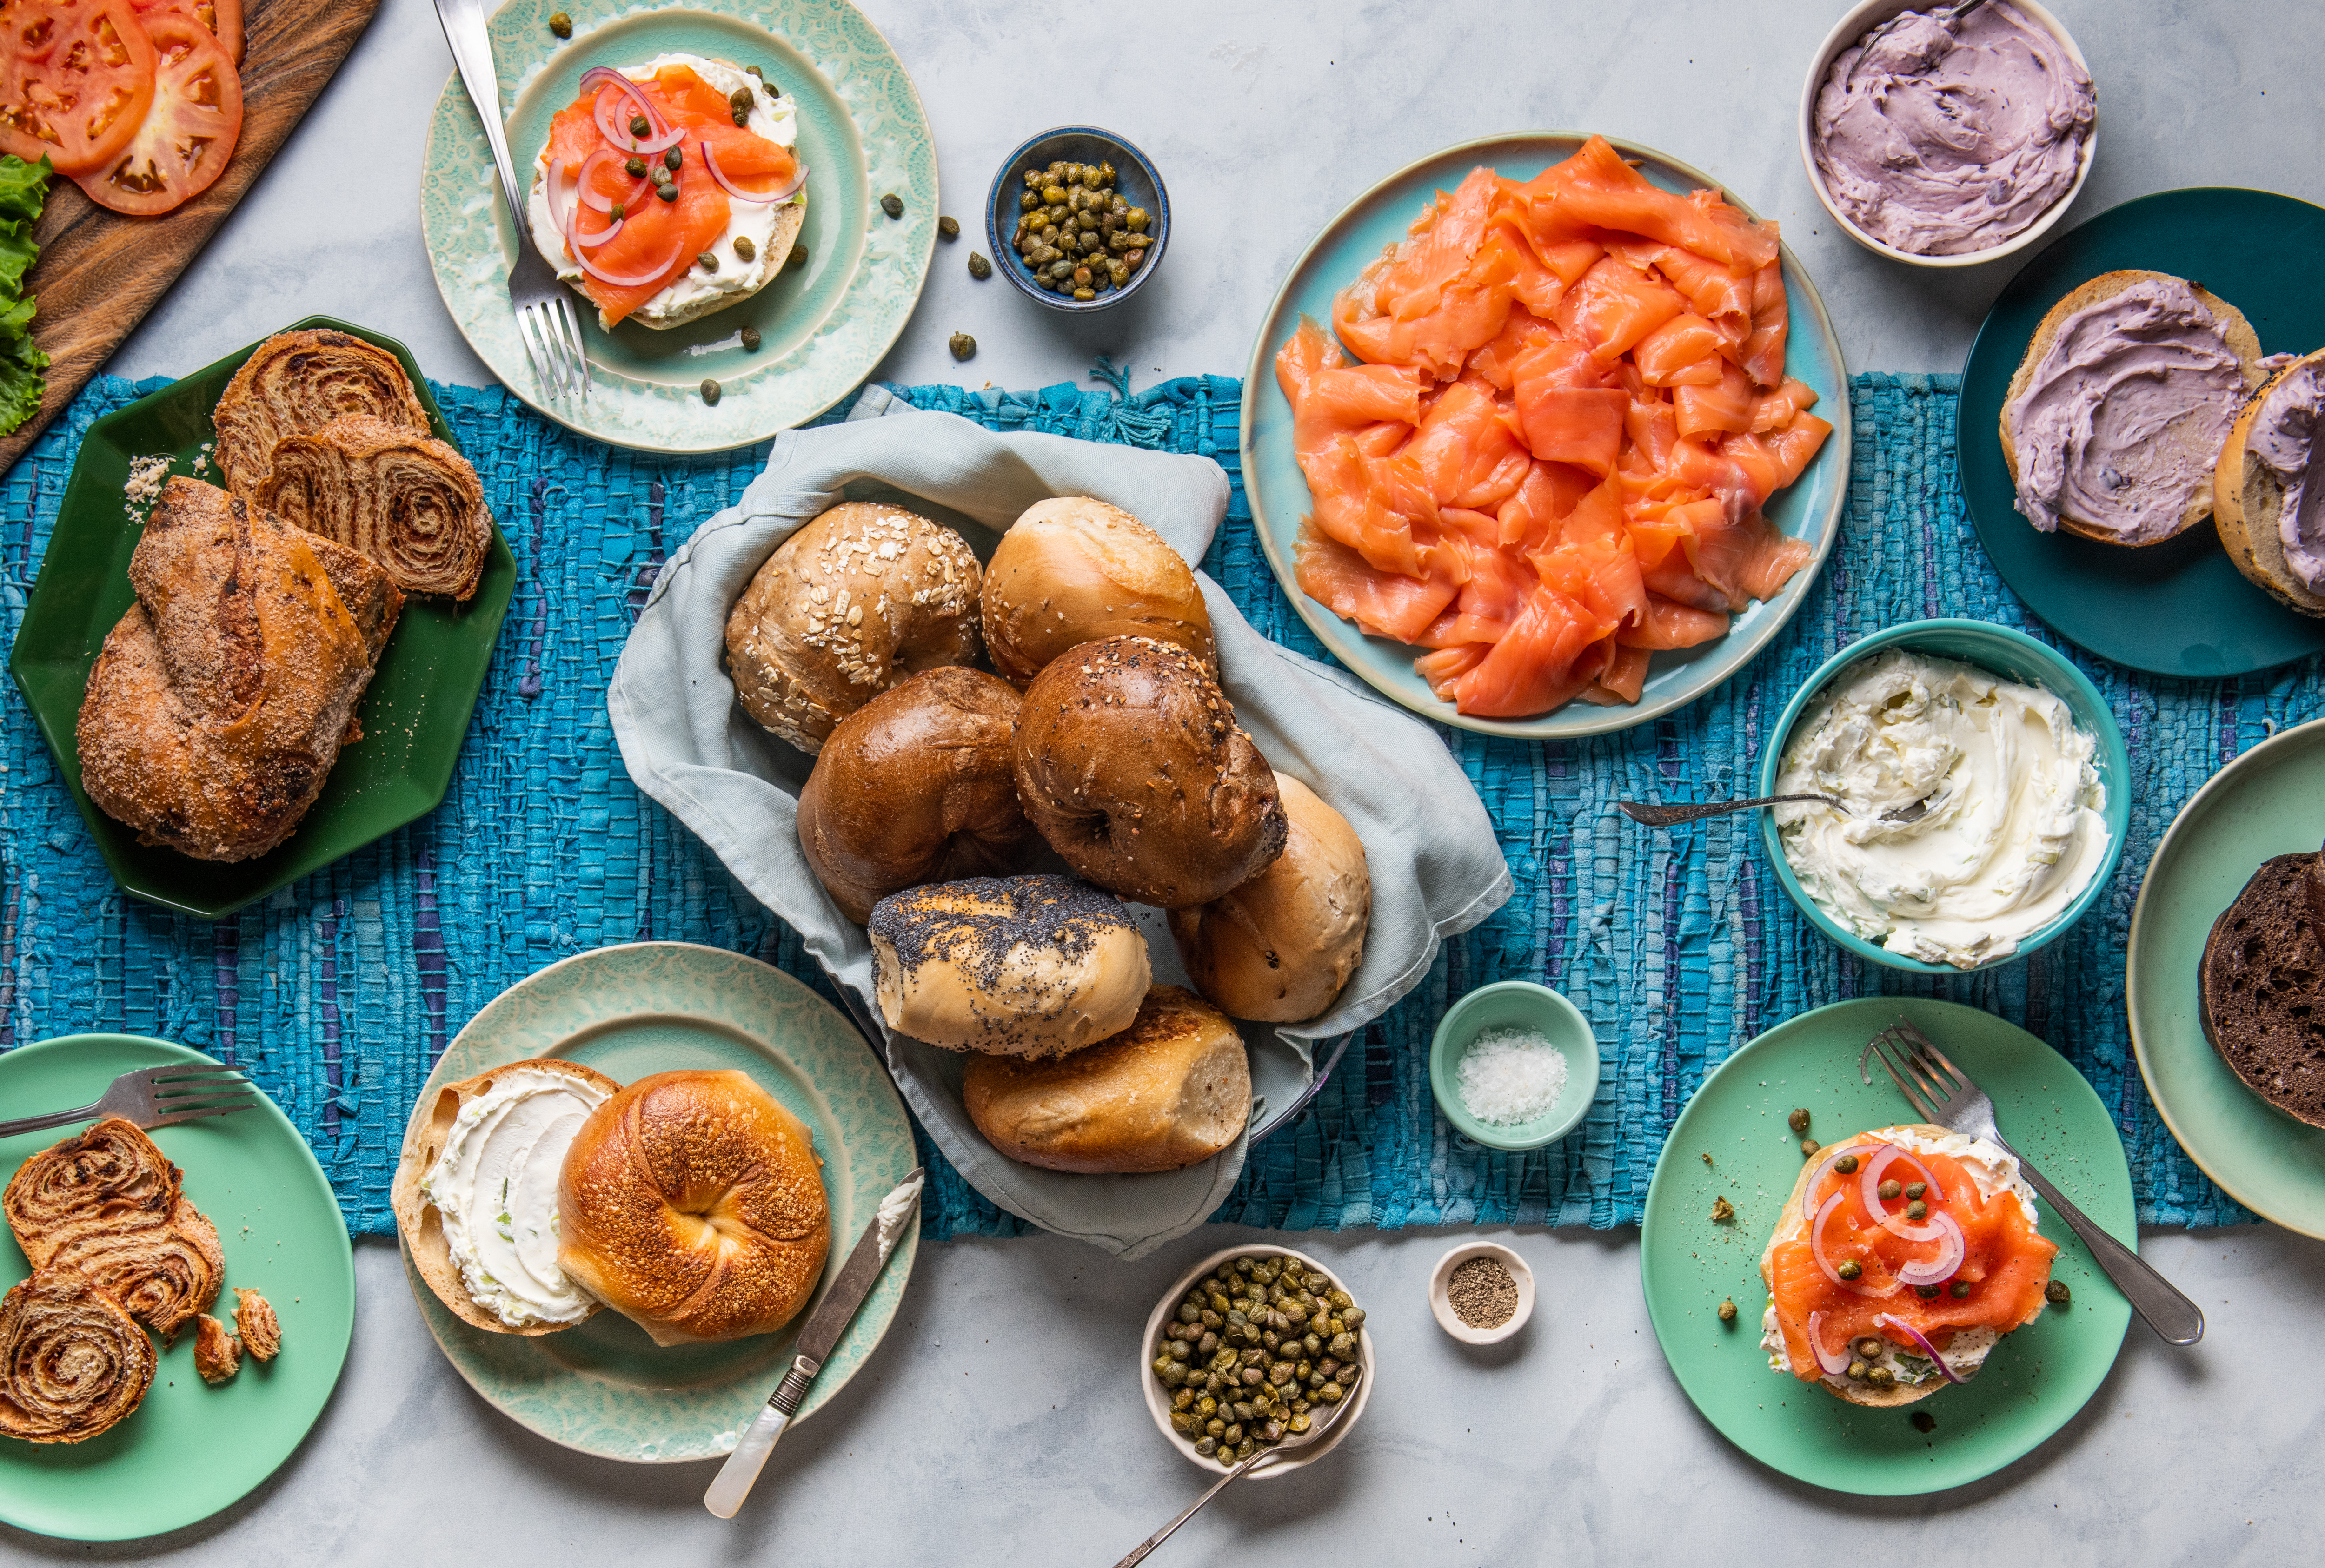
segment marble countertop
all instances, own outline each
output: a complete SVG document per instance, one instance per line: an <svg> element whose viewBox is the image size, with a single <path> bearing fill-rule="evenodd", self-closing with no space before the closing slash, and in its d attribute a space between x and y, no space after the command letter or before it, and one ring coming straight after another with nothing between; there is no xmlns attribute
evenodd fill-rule
<svg viewBox="0 0 2325 1568"><path fill-rule="evenodd" d="M1932 275L1873 258L1837 234L1811 196L1793 139L1802 70L1841 3L1290 4L1225 0L1025 9L966 0L862 0L916 78L937 133L947 207L970 228L996 159L1040 124L1091 117L1141 143L1164 170L1178 227L1163 274L1119 311L1064 321L964 271L972 238L940 247L924 301L880 377L1028 388L1078 378L1105 352L1137 378L1244 370L1256 318L1307 236L1372 179L1449 143L1525 125L1590 127L1666 149L1777 218L1826 298L1853 367L1955 370L2009 264ZM2300 1353L2325 1294L2325 1245L2265 1226L2213 1233L2149 1232L2142 1246L2204 1306L2210 1333L2194 1351L2170 1351L2135 1324L2116 1371L2084 1411L2032 1456L1984 1482L1925 1499L1854 1499L1779 1478L1728 1445L1693 1412L1658 1355L1638 1288L1635 1231L1490 1232L1529 1258L1542 1290L1535 1321L1506 1346L1468 1351L1436 1330L1422 1296L1429 1267L1463 1231L1299 1237L1371 1304L1384 1369L1365 1422L1331 1458L1294 1477L1233 1490L1164 1548L1157 1562L1219 1562L1227 1552L1346 1563L1684 1562L1857 1551L1961 1558L1996 1546L2050 1568L2128 1562L2278 1563L2311 1556L2325 1514L2325 1445ZM171 1537L95 1547L0 1530L0 1562L145 1560L227 1565L686 1562L1109 1563L1176 1510L1203 1484L1147 1424L1135 1384L1135 1336L1154 1296L1193 1259L1245 1233L1205 1231L1128 1266L1053 1237L925 1247L895 1330L844 1396L783 1443L744 1516L721 1524L699 1507L710 1466L631 1467L567 1453L514 1426L471 1393L432 1347L389 1244L358 1246L359 1318L345 1378L310 1440L270 1483L225 1514ZM306 124L110 367L130 376L186 372L310 311L341 315L402 337L438 380L486 383L436 297L415 221L421 135L450 61L426 0L389 0ZM2098 82L2102 151L2075 217L2158 189L2246 183L2325 202L2325 81L2312 58L2325 19L2318 0L2057 0ZM957 367L943 345L956 329L979 338L980 356ZM1038 113L1005 107L1042 78Z"/></svg>

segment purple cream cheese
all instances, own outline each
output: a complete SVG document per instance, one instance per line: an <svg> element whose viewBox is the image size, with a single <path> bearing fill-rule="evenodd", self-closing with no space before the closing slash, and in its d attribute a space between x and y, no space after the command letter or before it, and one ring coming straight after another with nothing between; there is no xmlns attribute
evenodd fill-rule
<svg viewBox="0 0 2325 1568"><path fill-rule="evenodd" d="M1826 189L1839 210L1866 233L1900 251L1924 255L1963 255L1998 246L2033 224L2073 187L2096 115L2092 81L2054 36L2005 0L1990 0L1964 16L1948 7L1900 14L1835 57L1815 103L1812 123L1814 160Z"/></svg>
<svg viewBox="0 0 2325 1568"><path fill-rule="evenodd" d="M2174 532L2191 502L2210 485L2212 470L2246 388L2239 361L2189 283L2175 278L2150 277L2068 317L2009 411L2018 475L2016 509L2042 531L2053 531L2064 515L2133 546L2151 543Z"/></svg>
<svg viewBox="0 0 2325 1568"><path fill-rule="evenodd" d="M2325 476L2316 470L2316 450L2320 434L2325 434L2325 363L2313 358L2277 382L2265 398L2247 437L2246 448L2283 484L2279 531L2288 567L2311 593L2325 593Z"/></svg>

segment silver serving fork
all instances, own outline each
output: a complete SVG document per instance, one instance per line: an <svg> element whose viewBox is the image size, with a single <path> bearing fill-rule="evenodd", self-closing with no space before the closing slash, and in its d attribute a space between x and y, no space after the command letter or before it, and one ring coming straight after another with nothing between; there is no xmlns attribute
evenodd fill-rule
<svg viewBox="0 0 2325 1568"><path fill-rule="evenodd" d="M507 280L512 305L533 372L550 401L561 404L569 396L588 401L589 370L570 291L534 244L526 218L523 189L515 178L499 110L498 86L482 0L436 0L436 10L462 80L483 125L514 230L517 257Z"/></svg>
<svg viewBox="0 0 2325 1568"><path fill-rule="evenodd" d="M203 1117L222 1116L259 1105L263 1097L237 1069L193 1064L173 1064L126 1073L114 1079L100 1100L81 1108L0 1121L0 1139L44 1129L118 1116L146 1130Z"/></svg>
<svg viewBox="0 0 2325 1568"><path fill-rule="evenodd" d="M2000 1136L1990 1100L1916 1027L1901 1016L1898 1024L1874 1036L1860 1058L1860 1078L1872 1083L1863 1057L1876 1056L1908 1101L1929 1122L1993 1142L2018 1160L2020 1169L2041 1197L2061 1215L2149 1326L2169 1343L2185 1346L2200 1342L2204 1330L2203 1315L2195 1304L2139 1256L2090 1220Z"/></svg>

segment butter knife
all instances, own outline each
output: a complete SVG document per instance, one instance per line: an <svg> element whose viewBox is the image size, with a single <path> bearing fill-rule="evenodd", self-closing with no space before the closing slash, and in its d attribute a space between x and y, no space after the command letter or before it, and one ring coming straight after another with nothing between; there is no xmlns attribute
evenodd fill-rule
<svg viewBox="0 0 2325 1568"><path fill-rule="evenodd" d="M882 1201L833 1284L800 1333L794 1361L705 1493L705 1507L716 1517L730 1519L739 1510L775 1444L802 1403L811 1384L868 1294L906 1227L913 1219L924 1178L924 1170L916 1167Z"/></svg>

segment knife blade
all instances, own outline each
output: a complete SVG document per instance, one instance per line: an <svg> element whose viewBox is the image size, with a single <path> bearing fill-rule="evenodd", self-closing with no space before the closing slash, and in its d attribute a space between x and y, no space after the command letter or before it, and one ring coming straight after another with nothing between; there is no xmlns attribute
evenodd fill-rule
<svg viewBox="0 0 2325 1568"><path fill-rule="evenodd" d="M731 1518L739 1509L775 1444L800 1407L813 1379L871 1289L916 1210L925 1174L917 1167L883 1200L832 1284L800 1333L793 1362L705 1493L705 1507L718 1517Z"/></svg>

